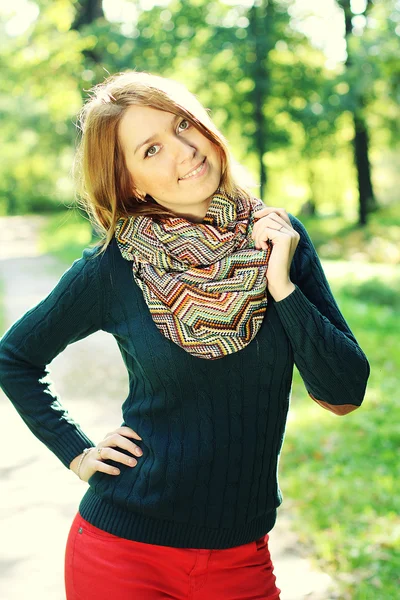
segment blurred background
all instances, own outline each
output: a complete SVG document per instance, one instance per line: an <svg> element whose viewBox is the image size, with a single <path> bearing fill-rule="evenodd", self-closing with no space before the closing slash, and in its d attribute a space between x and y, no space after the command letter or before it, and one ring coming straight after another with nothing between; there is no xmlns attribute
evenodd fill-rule
<svg viewBox="0 0 400 600"><path fill-rule="evenodd" d="M45 256L50 262L41 264L36 280L57 271L57 277L93 240L90 224L77 208L71 170L77 138L76 118L89 89L111 73L134 68L181 80L211 111L212 117L227 138L236 159L244 165L258 186L251 190L267 204L284 208L304 221L320 255L334 294L349 324L371 362L372 371L364 407L345 418L336 418L310 402L300 379L296 374L286 439L280 465L280 485L298 537L323 572L330 574L340 586L339 598L382 600L400 598L400 505L398 456L400 437L400 310L400 165L399 154L400 108L400 0L123 0L1 0L0 5L0 235L0 333L29 306L29 290L34 283L23 279L28 256ZM10 285L18 270L13 260L24 256L17 286ZM27 304L14 303L19 293Z"/></svg>

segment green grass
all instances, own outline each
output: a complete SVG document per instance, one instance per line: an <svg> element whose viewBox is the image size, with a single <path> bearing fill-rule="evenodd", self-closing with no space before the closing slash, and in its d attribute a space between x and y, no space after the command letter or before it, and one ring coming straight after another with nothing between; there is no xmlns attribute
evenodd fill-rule
<svg viewBox="0 0 400 600"><path fill-rule="evenodd" d="M291 510L296 516L295 522L303 542L313 547L311 553L319 559L320 565L341 585L343 597L352 600L392 600L399 597L400 581L400 496L399 492L400 402L399 384L400 362L400 319L400 276L395 267L353 264L324 261L324 267L339 305L371 364L371 373L364 405L349 416L337 417L310 401L300 378L296 373L289 421L281 462L281 487Z"/></svg>
<svg viewBox="0 0 400 600"><path fill-rule="evenodd" d="M309 399L299 375L295 375L288 427L280 465L280 480L286 507L295 517L294 522L303 543L309 547L309 556L314 556L322 570L328 572L341 587L340 600L393 600L399 598L400 580L400 497L399 489L400 407L399 377L400 369L400 273L393 247L400 248L400 217L388 209L372 216L369 226L363 231L339 218L304 221L321 255L325 256L324 267L336 298L342 311L371 364L371 373L364 405L346 417L338 417L326 411ZM42 233L41 248L71 263L91 241L90 225L77 214L52 216Z"/></svg>
<svg viewBox="0 0 400 600"><path fill-rule="evenodd" d="M364 228L360 228L357 224L351 223L339 216L317 218L307 218L301 217L301 221L305 224L316 247L322 257L339 260L354 260L368 262L378 262L386 264L400 264L400 212L396 205L392 205L370 215L368 225Z"/></svg>
<svg viewBox="0 0 400 600"><path fill-rule="evenodd" d="M92 240L91 226L87 219L84 219L78 211L72 209L65 212L59 213L49 216L40 234L39 245L40 252L52 254L65 263L70 264L76 259L81 257L83 249L91 244Z"/></svg>

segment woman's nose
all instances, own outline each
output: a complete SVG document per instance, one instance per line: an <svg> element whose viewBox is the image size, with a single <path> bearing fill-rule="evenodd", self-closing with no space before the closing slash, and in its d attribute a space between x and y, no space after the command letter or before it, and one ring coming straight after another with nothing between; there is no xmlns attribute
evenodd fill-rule
<svg viewBox="0 0 400 600"><path fill-rule="evenodd" d="M183 162L187 159L192 159L196 152L196 148L187 140L182 139L178 138L176 141L175 151L176 157L178 161Z"/></svg>

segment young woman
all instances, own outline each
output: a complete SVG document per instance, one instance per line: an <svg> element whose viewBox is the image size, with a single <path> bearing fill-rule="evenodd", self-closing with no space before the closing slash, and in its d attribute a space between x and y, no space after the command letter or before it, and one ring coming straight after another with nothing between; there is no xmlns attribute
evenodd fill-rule
<svg viewBox="0 0 400 600"><path fill-rule="evenodd" d="M268 549L268 532L272 529L281 500L276 470L285 428L294 363L299 370L311 399L338 415L346 414L361 405L369 372L368 362L335 303L313 245L302 224L282 208L266 207L241 186L226 142L196 98L177 82L143 73L129 72L112 77L94 89L81 114L82 140L78 156L87 210L104 234L101 244L76 260L47 298L22 317L3 337L0 349L0 377L2 387L34 434L89 486L81 502L68 539L66 555L66 588L68 600L188 599L249 600L280 598ZM64 410L44 379L47 365L68 345L100 329L110 332L118 343L129 376L129 394L122 406L122 424L96 445Z"/></svg>

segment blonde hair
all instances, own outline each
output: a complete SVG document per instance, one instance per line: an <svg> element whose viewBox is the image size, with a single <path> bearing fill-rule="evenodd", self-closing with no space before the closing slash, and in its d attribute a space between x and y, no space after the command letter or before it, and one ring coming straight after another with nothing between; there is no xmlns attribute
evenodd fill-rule
<svg viewBox="0 0 400 600"><path fill-rule="evenodd" d="M113 236L118 219L125 216L145 215L153 217L176 216L172 212L158 204L148 195L145 202L135 194L135 185L126 166L124 155L118 135L119 124L126 110L133 105L147 106L187 118L197 129L215 145L221 156L222 173L219 189L234 197L241 196L249 197L249 192L238 181L238 176L234 177L232 171L233 164L241 170L230 154L227 142L222 134L213 123L207 111L192 93L183 85L177 81L143 72L130 71L111 76L93 88L79 116L78 126L82 133L75 159L74 170L77 181L80 201L94 225L103 234L102 249L106 248Z"/></svg>

